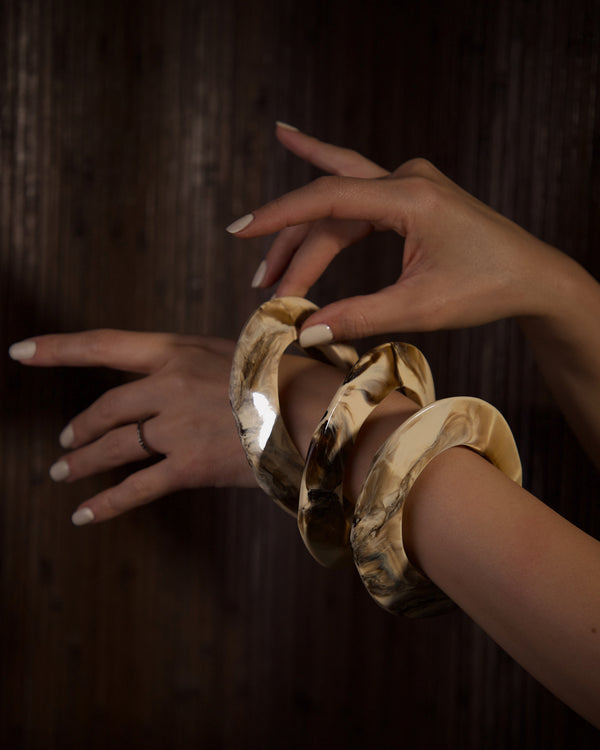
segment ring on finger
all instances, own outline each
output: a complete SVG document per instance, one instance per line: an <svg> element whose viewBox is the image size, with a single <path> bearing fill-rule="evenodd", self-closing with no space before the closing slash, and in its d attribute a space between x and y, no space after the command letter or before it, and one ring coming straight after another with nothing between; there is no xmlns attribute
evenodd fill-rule
<svg viewBox="0 0 600 750"><path fill-rule="evenodd" d="M140 446L148 456L152 457L156 457L160 455L158 452L149 447L144 438L143 429L143 425L146 420L138 420L137 425L137 436L138 442Z"/></svg>

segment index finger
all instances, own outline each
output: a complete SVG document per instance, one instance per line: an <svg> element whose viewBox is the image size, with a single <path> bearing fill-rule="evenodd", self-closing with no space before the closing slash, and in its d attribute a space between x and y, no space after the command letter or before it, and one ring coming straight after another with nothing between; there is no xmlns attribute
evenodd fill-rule
<svg viewBox="0 0 600 750"><path fill-rule="evenodd" d="M146 374L156 370L164 363L168 351L175 342L177 337L170 334L122 331L107 329L98 329L84 332L61 334L51 334L30 338L12 345L9 350L10 357L30 366L63 366L94 367L101 366L134 373Z"/></svg>
<svg viewBox="0 0 600 750"><path fill-rule="evenodd" d="M288 149L301 158L331 174L364 178L373 178L387 176L389 172L374 162L354 150L337 146L320 140L297 130L292 130L278 122L276 134L279 141Z"/></svg>
<svg viewBox="0 0 600 750"><path fill-rule="evenodd" d="M325 176L276 199L235 221L226 228L228 232L244 238L250 238L271 234L286 227L328 218L339 219L367 220L381 228L394 229L405 237L407 222L414 199L407 187L411 181L407 178L368 179L333 176Z"/></svg>

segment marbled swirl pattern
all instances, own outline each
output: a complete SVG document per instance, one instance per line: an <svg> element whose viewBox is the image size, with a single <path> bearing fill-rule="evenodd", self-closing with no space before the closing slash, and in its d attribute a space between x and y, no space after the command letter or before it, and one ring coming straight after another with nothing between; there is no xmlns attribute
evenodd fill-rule
<svg viewBox="0 0 600 750"><path fill-rule="evenodd" d="M301 485L298 512L299 529L306 546L318 562L329 567L352 560L349 540L354 508L343 496L344 465L362 425L373 409L393 390L400 390L422 407L436 399L429 365L421 352L412 345L394 342L381 345L364 354L348 374L333 398L311 441Z"/></svg>
<svg viewBox="0 0 600 750"><path fill-rule="evenodd" d="M453 446L466 445L484 456L515 482L521 484L521 464L512 434L502 415L487 402L472 397L455 397L438 401L417 412L393 433L376 454L356 504L351 539L356 567L368 591L377 602L388 611L414 617L437 614L453 606L443 592L411 565L404 550L402 534L403 502L419 474L434 457Z"/></svg>
<svg viewBox="0 0 600 750"><path fill-rule="evenodd" d="M285 297L269 301L259 307L243 328L233 358L230 383L230 400L244 449L259 486L285 510L293 515L297 514L299 489L304 463L281 418L278 391L278 372L279 362L287 347L297 341L299 328L307 316L319 308L303 298ZM310 356L320 358L320 354L332 364L347 370L356 362L358 356L353 347L345 344L335 344L306 350Z"/></svg>
<svg viewBox="0 0 600 750"><path fill-rule="evenodd" d="M230 385L230 399L244 449L259 485L285 510L298 517L299 529L310 552L324 565L339 564L353 555L358 572L372 597L389 612L415 617L436 614L454 606L442 591L411 565L404 550L402 532L403 506L407 495L421 471L438 454L454 446L467 446L484 456L517 483L521 483L521 465L512 434L502 415L487 402L471 397L456 397L433 402L435 395L429 366L421 353L409 344L388 343L367 353L357 362L356 350L346 345L320 346L321 354L335 365L351 369L314 434L305 466L281 419L278 394L278 364L287 347L297 341L297 330L316 306L301 298L278 298L262 305L244 327L234 354ZM342 493L344 462L362 425L374 407L396 388L423 407L395 431L376 454L355 507L345 500ZM319 356L318 350L310 349L309 356Z"/></svg>

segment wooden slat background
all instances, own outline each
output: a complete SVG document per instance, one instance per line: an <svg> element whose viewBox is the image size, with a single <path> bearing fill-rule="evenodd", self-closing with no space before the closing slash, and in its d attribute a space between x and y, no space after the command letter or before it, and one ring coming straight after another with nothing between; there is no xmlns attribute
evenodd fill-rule
<svg viewBox="0 0 600 750"><path fill-rule="evenodd" d="M224 232L225 225L262 202L315 176L315 171L284 152L272 136L274 119L283 119L325 139L356 148L391 168L417 154L428 157L469 190L583 263L599 278L600 120L599 76L600 2L539 0L365 3L358 0L163 0L128 1L6 0L0 5L0 336L4 347L31 334L106 326L236 336L245 318L269 294L253 292L248 284L268 243L238 243ZM597 748L598 733L534 682L461 612L426 621L395 620L374 605L353 573L322 571L304 551L293 523L258 491L203 490L179 494L101 526L75 530L68 519L77 502L122 476L122 472L65 486L51 483L46 470L59 454L57 435L72 416L119 379L109 372L28 370L6 359L1 367L0 508L0 741L5 748L41 748L376 748L388 743L409 748ZM402 336L420 345L431 362L439 395L466 393L489 399L505 413L520 444L527 487L593 536L600 534L599 479L559 416L513 323L503 322L472 331ZM401 266L401 244L383 234L344 254L310 293L317 303L387 284Z"/></svg>

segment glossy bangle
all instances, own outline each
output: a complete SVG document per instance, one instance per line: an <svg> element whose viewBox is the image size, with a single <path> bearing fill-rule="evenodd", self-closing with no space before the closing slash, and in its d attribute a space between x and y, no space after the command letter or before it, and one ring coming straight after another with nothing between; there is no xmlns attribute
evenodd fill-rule
<svg viewBox="0 0 600 750"><path fill-rule="evenodd" d="M417 412L395 431L382 446L376 455L357 500L350 538L356 566L366 588L378 604L390 612L415 617L438 614L454 606L450 599L430 580L411 564L405 552L402 534L402 522L404 502L417 477L432 459L453 446L467 446L482 455L519 485L522 480L520 459L511 431L501 414L487 402L472 397L455 397L438 401Z"/></svg>
<svg viewBox="0 0 600 750"><path fill-rule="evenodd" d="M394 389L402 392L421 407L432 402L435 398L433 381L427 360L419 350L410 344L392 342L384 344L369 351L358 360L334 396L311 441L301 484L298 508L298 526L305 544L315 559L323 565L329 567L351 562L350 533L355 506L343 497L344 466L361 427L373 409Z"/></svg>
<svg viewBox="0 0 600 750"><path fill-rule="evenodd" d="M302 298L284 297L274 299L261 305L244 326L234 353L230 381L230 400L243 447L258 484L269 495L287 512L297 516L299 490L304 461L288 432L281 417L278 390L278 372L279 362L287 347L298 341L298 329L309 315L318 309L316 305ZM346 344L332 344L304 350L308 356L325 360L347 371L356 361L358 356L354 348Z"/></svg>

